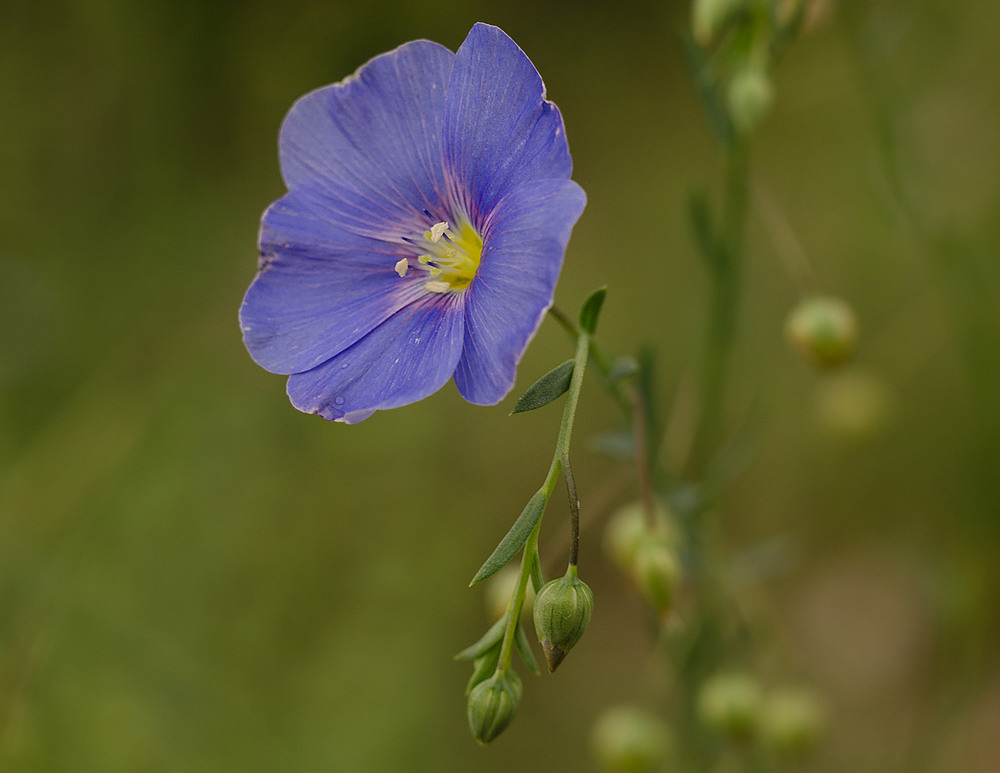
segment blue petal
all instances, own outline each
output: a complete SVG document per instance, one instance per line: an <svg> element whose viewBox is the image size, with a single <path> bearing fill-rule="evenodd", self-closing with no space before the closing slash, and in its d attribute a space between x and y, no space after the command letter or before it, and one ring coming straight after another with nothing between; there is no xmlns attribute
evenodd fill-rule
<svg viewBox="0 0 1000 773"><path fill-rule="evenodd" d="M441 168L440 136L444 94L455 55L443 47L428 41L415 41L372 59L347 80L306 94L292 107L282 126L279 143L282 172L290 191L306 189L329 205L331 227L342 227L363 235L379 233L386 222L426 222L425 209L437 216L442 212L443 177Z"/></svg>
<svg viewBox="0 0 1000 773"><path fill-rule="evenodd" d="M569 178L572 167L561 116L554 104L545 100L544 85L537 71L519 47L501 29L480 23L475 25L456 54L448 87L443 131L444 153L448 170L454 179L449 181L450 193L478 223L478 216L489 211L510 188L538 178Z"/></svg>
<svg viewBox="0 0 1000 773"><path fill-rule="evenodd" d="M398 277L393 265L407 250L388 241L356 236L340 229L331 229L327 222L328 210L296 191L275 202L263 216L260 240L262 254L261 269L245 296L239 315L245 343L256 362L273 373L291 374L312 369L347 348L424 292L419 276Z"/></svg>
<svg viewBox="0 0 1000 773"><path fill-rule="evenodd" d="M435 392L450 379L461 353L463 338L463 310L459 295L426 296L406 307L352 346L327 362L309 371L293 375L288 380L287 391L293 405L301 411L322 415L325 419L356 423L371 415L374 411L401 406L424 398Z"/></svg>
<svg viewBox="0 0 1000 773"><path fill-rule="evenodd" d="M464 350L455 373L456 384L464 399L476 404L493 404L500 401L513 387L518 362L553 300L554 289L572 228L584 209L587 200L583 190L573 181L541 180L518 188L499 202L485 223L483 255L477 275L465 293L466 310Z"/></svg>

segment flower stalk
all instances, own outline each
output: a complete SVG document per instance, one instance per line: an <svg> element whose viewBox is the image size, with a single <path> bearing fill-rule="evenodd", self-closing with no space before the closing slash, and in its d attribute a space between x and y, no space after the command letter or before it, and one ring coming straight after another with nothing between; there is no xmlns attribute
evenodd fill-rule
<svg viewBox="0 0 1000 773"><path fill-rule="evenodd" d="M554 455L544 482L539 490L547 503L555 487L561 471L566 479L571 511L571 537L570 564L575 566L577 561L579 536L579 504L569 462L569 453L575 416L590 348L590 335L586 332L578 329L573 373L567 395ZM510 668L516 636L529 579L538 563L538 540L541 524L540 517L525 544L522 555L518 580L508 606L508 615L496 673L503 676Z"/></svg>

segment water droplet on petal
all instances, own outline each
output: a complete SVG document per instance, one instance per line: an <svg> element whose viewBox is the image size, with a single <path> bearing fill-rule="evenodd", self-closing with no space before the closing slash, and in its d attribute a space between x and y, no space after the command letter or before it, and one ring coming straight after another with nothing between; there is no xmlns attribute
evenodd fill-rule
<svg viewBox="0 0 1000 773"><path fill-rule="evenodd" d="M345 401L345 397L337 395L334 399L334 403L339 406L343 405Z"/></svg>

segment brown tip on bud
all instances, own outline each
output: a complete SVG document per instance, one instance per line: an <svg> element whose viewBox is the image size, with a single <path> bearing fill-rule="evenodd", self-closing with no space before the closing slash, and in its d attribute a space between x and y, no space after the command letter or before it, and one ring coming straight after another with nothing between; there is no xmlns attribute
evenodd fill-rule
<svg viewBox="0 0 1000 773"><path fill-rule="evenodd" d="M541 642L543 652L549 673L554 673L566 656L567 652L554 645L547 639Z"/></svg>

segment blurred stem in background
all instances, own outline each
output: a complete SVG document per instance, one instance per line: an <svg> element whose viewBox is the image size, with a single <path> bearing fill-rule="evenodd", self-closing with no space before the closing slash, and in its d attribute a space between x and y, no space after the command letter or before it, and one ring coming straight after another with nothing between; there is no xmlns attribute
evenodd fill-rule
<svg viewBox="0 0 1000 773"><path fill-rule="evenodd" d="M754 676L743 672L752 656L748 629L732 599L728 566L720 553L718 519L714 517L717 500L732 475L719 468L731 435L726 425L726 387L737 337L750 185L750 137L770 108L773 96L769 72L798 32L805 5L797 2L783 12L769 0L696 0L693 6L693 34L682 35L688 66L711 130L723 154L725 177L716 216L706 194L698 192L689 198L689 215L696 244L709 278L707 325L700 363L696 414L690 447L678 470L665 470L659 462L660 431L652 417L657 411L651 383L651 357L640 357L639 384L634 393L631 422L642 522L627 507L611 518L608 541L616 559L657 614L657 645L651 657L666 660L665 680L656 680L651 702L665 707L673 730L672 762L703 770L771 771L781 743L768 743L764 731L764 695ZM628 744L598 724L598 755L609 770L626 770ZM659 756L651 755L633 770L660 770L667 745L654 741L665 731L655 721L647 725L646 748L636 738L630 752L657 747ZM799 703L808 707L796 715L801 738L817 736L820 713L810 696ZM667 482L656 491L652 481Z"/></svg>

